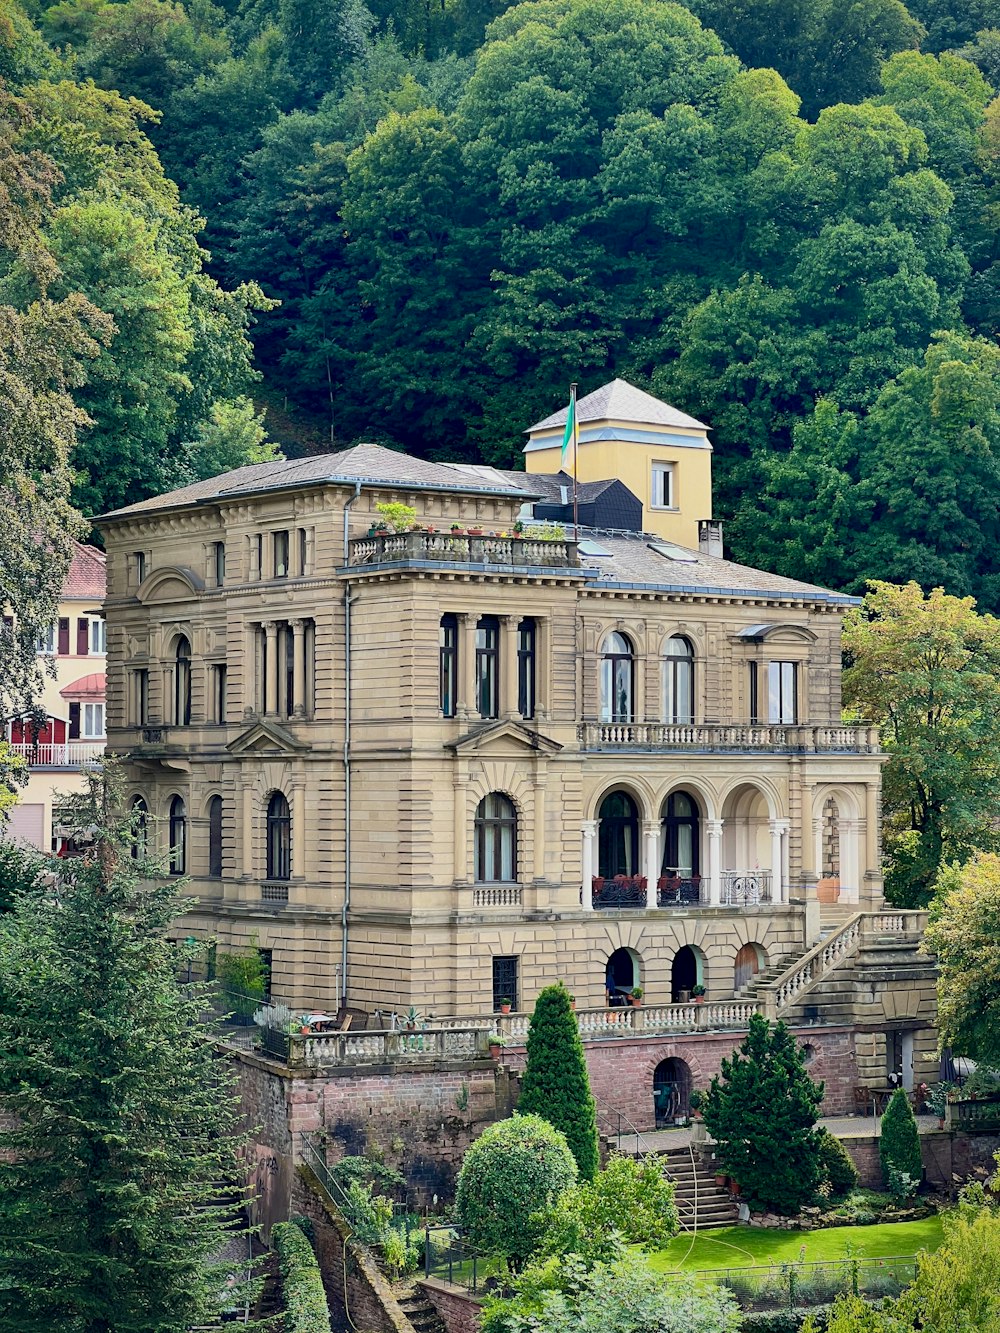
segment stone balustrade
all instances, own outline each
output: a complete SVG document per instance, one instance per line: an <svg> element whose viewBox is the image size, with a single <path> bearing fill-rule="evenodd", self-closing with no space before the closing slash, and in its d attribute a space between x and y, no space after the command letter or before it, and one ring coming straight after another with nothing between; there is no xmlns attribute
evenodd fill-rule
<svg viewBox="0 0 1000 1333"><path fill-rule="evenodd" d="M707 724L674 724L647 722L585 722L578 725L577 734L581 749L589 751L625 748L725 753L764 752L800 752L874 754L880 752L878 727L858 725L815 726L807 725Z"/></svg>
<svg viewBox="0 0 1000 1333"><path fill-rule="evenodd" d="M503 567L580 569L577 542L565 540L546 540L529 536L508 536L457 534L446 532L411 531L397 534L378 534L350 541L349 566L379 565L390 563L462 563Z"/></svg>

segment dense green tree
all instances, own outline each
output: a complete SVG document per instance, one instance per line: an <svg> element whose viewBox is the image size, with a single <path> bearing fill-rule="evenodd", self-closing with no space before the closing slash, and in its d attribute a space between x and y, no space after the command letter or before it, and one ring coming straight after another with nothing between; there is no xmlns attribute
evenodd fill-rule
<svg viewBox="0 0 1000 1333"><path fill-rule="evenodd" d="M519 1101L520 1111L542 1116L564 1134L576 1161L582 1181L593 1181L599 1162L596 1107L591 1091L585 1056L569 994L564 985L559 983L541 989L530 1021L527 1042L527 1059Z"/></svg>
<svg viewBox="0 0 1000 1333"><path fill-rule="evenodd" d="M898 906L924 906L942 864L965 859L976 849L995 846L993 790L1000 774L1000 620L976 614L973 599L948 596L938 587L926 596L915 581L900 587L875 581L862 606L847 613L843 642L847 659L844 681L844 701L855 716L879 724L889 761L883 771L883 836L887 863L886 892Z"/></svg>
<svg viewBox="0 0 1000 1333"><path fill-rule="evenodd" d="M937 879L931 919L925 938L925 947L935 958L938 971L938 1014L942 1040L986 1066L1000 1066L1000 961L995 944L1000 935L1000 858L995 853L979 852L965 865L945 865Z"/></svg>
<svg viewBox="0 0 1000 1333"><path fill-rule="evenodd" d="M517 1115L488 1127L465 1153L456 1188L456 1216L473 1247L485 1253L503 1257L516 1266L522 1265L538 1246L544 1234L547 1214L563 1193L577 1181L577 1165L564 1135L539 1115Z"/></svg>
<svg viewBox="0 0 1000 1333"><path fill-rule="evenodd" d="M194 480L209 478L249 464L280 460L284 457L272 441L268 440L263 415L257 412L248 397L231 401L219 400L212 405L209 419L201 424L195 439L186 445L189 472Z"/></svg>
<svg viewBox="0 0 1000 1333"><path fill-rule="evenodd" d="M820 1133L815 1128L824 1088L809 1077L794 1037L783 1021L772 1025L760 1015L753 1015L747 1036L731 1058L722 1060L721 1076L714 1077L703 1108L704 1121L716 1144L716 1156L724 1171L739 1183L741 1194L752 1210L794 1214L811 1201L822 1178Z"/></svg>
<svg viewBox="0 0 1000 1333"><path fill-rule="evenodd" d="M850 1193L858 1184L860 1176L857 1168L841 1141L824 1128L820 1132L820 1161L823 1177L829 1188L829 1196L833 1199L841 1199Z"/></svg>
<svg viewBox="0 0 1000 1333"><path fill-rule="evenodd" d="M890 1099L880 1124L879 1152L884 1184L891 1189L897 1188L896 1183L904 1174L910 1182L910 1192L921 1182L923 1171L918 1130L908 1096L904 1089L898 1087Z"/></svg>
<svg viewBox="0 0 1000 1333"><path fill-rule="evenodd" d="M979 31L987 28L1000 27L1000 3L996 0L909 0L908 9L927 29L922 49L935 53L951 50L972 40Z"/></svg>
<svg viewBox="0 0 1000 1333"><path fill-rule="evenodd" d="M0 1176L0 1327L25 1333L85 1333L128 1328L140 1333L169 1333L214 1322L236 1296L226 1290L233 1264L219 1257L232 1234L236 1209L217 1200L239 1181L239 1105L229 1064L219 1057L201 1016L205 1001L176 984L177 951L165 936L179 909L174 887L156 879L156 867L133 856L133 829L117 815L124 788L111 769L86 775L86 793L64 817L92 847L83 857L53 864L53 883L27 887L0 925L0 1091L9 1117L0 1131L5 1167Z"/></svg>
<svg viewBox="0 0 1000 1333"><path fill-rule="evenodd" d="M588 1262L615 1259L622 1243L641 1245L652 1252L664 1248L680 1228L674 1186L667 1178L660 1162L652 1155L640 1161L614 1152L605 1167L590 1181L584 1180L567 1190L552 1209L540 1249L551 1255L579 1254Z"/></svg>

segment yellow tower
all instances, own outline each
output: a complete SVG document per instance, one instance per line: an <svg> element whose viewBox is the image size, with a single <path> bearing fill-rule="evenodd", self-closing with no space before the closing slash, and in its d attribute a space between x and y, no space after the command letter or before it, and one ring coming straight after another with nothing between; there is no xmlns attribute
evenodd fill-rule
<svg viewBox="0 0 1000 1333"><path fill-rule="evenodd" d="M577 477L580 483L619 478L643 503L643 529L685 547L699 549L699 521L712 518L711 448L706 425L623 380L615 379L577 402L578 443ZM527 473L572 473L572 451L563 467L561 453L568 408L564 408L530 428L524 450Z"/></svg>

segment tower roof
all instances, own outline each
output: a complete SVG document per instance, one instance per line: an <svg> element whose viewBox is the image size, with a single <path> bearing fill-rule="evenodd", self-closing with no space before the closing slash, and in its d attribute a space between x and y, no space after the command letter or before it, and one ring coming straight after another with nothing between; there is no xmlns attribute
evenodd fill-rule
<svg viewBox="0 0 1000 1333"><path fill-rule="evenodd" d="M659 426L705 430L706 425L620 378L616 378L577 401L577 419L579 423L612 420ZM568 405L529 428L527 433L565 425L568 413Z"/></svg>

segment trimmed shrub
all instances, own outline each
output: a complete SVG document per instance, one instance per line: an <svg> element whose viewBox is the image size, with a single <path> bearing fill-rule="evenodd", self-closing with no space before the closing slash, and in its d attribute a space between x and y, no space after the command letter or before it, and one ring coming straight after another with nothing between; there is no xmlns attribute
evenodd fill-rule
<svg viewBox="0 0 1000 1333"><path fill-rule="evenodd" d="M502 1256L516 1266L523 1263L536 1248L544 1232L549 1211L565 1191L577 1182L578 1170L564 1135L539 1115L518 1115L488 1127L467 1151L456 1185L456 1215L472 1246L485 1252Z"/></svg>
<svg viewBox="0 0 1000 1333"><path fill-rule="evenodd" d="M894 1093L882 1118L879 1145L880 1158L884 1183L891 1192L901 1176L906 1176L919 1185L923 1172L918 1130L906 1092L899 1087Z"/></svg>
<svg viewBox="0 0 1000 1333"><path fill-rule="evenodd" d="M568 989L560 983L542 989L537 998L527 1037L527 1061L518 1105L522 1114L539 1114L564 1134L575 1159L582 1179L593 1180L599 1164L596 1106L591 1091L585 1057Z"/></svg>
<svg viewBox="0 0 1000 1333"><path fill-rule="evenodd" d="M276 1224L272 1229L272 1242L278 1254L286 1312L286 1333L331 1333L329 1313L318 1262L311 1245L302 1229L293 1222Z"/></svg>
<svg viewBox="0 0 1000 1333"><path fill-rule="evenodd" d="M844 1198L857 1186L860 1178L858 1170L841 1141L824 1128L820 1133L820 1164L826 1180L829 1184L831 1198L837 1200Z"/></svg>

